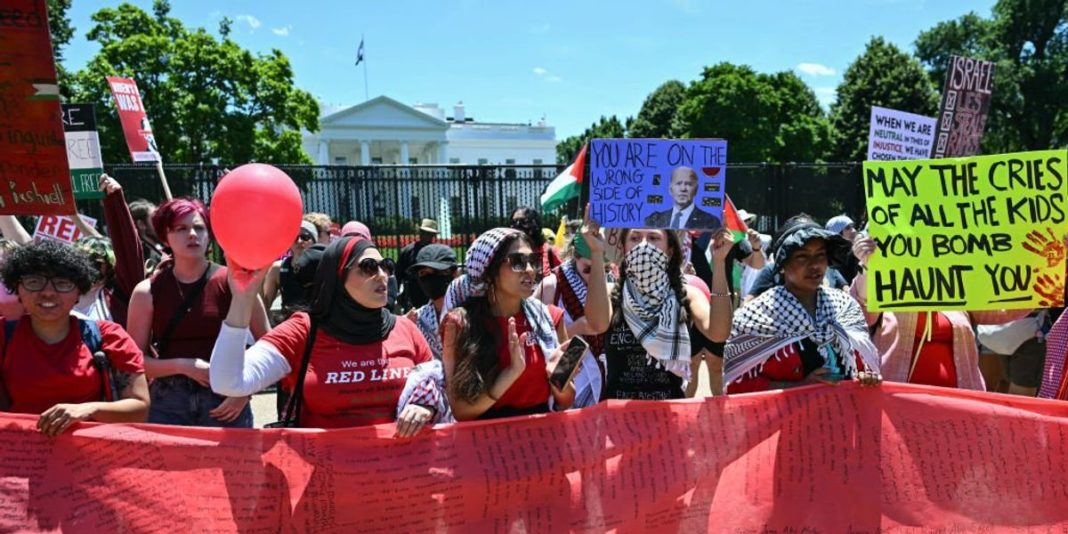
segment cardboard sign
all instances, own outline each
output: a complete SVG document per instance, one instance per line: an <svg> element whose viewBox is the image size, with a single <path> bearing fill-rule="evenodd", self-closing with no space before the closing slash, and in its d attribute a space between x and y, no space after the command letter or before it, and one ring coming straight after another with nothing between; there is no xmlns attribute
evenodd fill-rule
<svg viewBox="0 0 1068 534"><path fill-rule="evenodd" d="M99 189L99 180L103 172L103 163L95 117L95 106L91 104L62 104L62 120L67 147L67 154L75 199L99 199L105 196Z"/></svg>
<svg viewBox="0 0 1068 534"><path fill-rule="evenodd" d="M881 107L873 106L871 112L867 160L887 161L913 159L927 159L931 151L937 121L933 118Z"/></svg>
<svg viewBox="0 0 1068 534"><path fill-rule="evenodd" d="M698 230L713 230L720 227L726 176L727 144L726 140L596 139L590 142L590 201L592 218L607 228L652 228Z"/></svg>
<svg viewBox="0 0 1068 534"><path fill-rule="evenodd" d="M1068 151L1053 150L967 158L889 162L865 162L863 170L871 235L880 245L871 258L867 286L869 309L884 311L923 311L1023 309L1064 306L1065 236L1068 231L1065 208Z"/></svg>
<svg viewBox="0 0 1068 534"><path fill-rule="evenodd" d="M47 215L39 218L33 236L34 239L48 239L70 243L74 242L84 235L74 221L72 217L64 216ZM91 227L95 227L97 220L84 215L79 216Z"/></svg>
<svg viewBox="0 0 1068 534"><path fill-rule="evenodd" d="M971 156L980 154L980 145L988 116L992 94L994 63L953 55L950 59L938 117L937 135L931 158Z"/></svg>
<svg viewBox="0 0 1068 534"><path fill-rule="evenodd" d="M133 162L152 162L161 161L161 157L138 89L133 79L116 77L107 77L114 98L125 137Z"/></svg>
<svg viewBox="0 0 1068 534"><path fill-rule="evenodd" d="M59 89L52 50L45 0L9 0L0 5L0 214L30 215L71 213L75 211L60 114Z"/></svg>

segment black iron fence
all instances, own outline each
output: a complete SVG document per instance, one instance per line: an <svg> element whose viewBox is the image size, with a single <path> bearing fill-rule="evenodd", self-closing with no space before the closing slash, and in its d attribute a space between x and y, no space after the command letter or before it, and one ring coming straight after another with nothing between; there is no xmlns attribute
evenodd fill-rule
<svg viewBox="0 0 1068 534"><path fill-rule="evenodd" d="M440 219L447 216L457 246L467 246L473 236L489 228L505 224L518 206L537 206L546 185L564 168L560 166L489 165L335 166L278 165L297 183L304 195L305 212L326 212L336 221L361 220L379 237L389 241L391 249L413 238L421 218ZM859 163L835 163L747 164L728 164L725 188L737 206L759 216L757 228L768 233L792 215L805 211L821 221L844 212L859 221L865 206ZM208 202L226 167L208 165L168 165L164 167L173 194L195 196ZM123 185L128 201L139 197L158 202L163 196L156 168L150 165L114 165L105 169ZM96 217L101 213L98 202L80 201L82 212ZM581 216L578 199L561 209L571 217ZM542 223L555 229L560 214L547 214Z"/></svg>

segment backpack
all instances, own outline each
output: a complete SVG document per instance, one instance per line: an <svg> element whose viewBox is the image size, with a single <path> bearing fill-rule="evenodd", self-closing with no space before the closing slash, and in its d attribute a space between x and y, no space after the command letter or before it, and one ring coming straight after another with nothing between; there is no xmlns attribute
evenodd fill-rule
<svg viewBox="0 0 1068 534"><path fill-rule="evenodd" d="M116 382L112 374L113 370L110 361L102 349L102 336L99 326L96 321L79 318L78 322L82 341L92 354L92 362L101 376L104 401L113 401L118 399L119 393L116 389ZM3 347L0 353L0 362L5 358L8 342L13 336L19 320L6 320L4 326L5 335Z"/></svg>

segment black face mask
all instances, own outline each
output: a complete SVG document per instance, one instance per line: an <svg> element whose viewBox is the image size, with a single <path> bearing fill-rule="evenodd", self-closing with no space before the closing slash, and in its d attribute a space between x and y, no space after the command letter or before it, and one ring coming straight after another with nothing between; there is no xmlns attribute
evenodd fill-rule
<svg viewBox="0 0 1068 534"><path fill-rule="evenodd" d="M418 282L419 286L425 295L433 300L443 297L446 293L450 284L454 278L453 274L439 274L437 273L419 277Z"/></svg>

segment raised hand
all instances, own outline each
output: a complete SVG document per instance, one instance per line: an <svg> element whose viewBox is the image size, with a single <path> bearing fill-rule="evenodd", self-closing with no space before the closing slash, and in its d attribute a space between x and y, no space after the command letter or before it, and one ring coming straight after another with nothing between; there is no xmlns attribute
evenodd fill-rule
<svg viewBox="0 0 1068 534"><path fill-rule="evenodd" d="M105 173L100 176L98 186L100 191L108 195L115 193L122 190L122 186L114 179Z"/></svg>
<svg viewBox="0 0 1068 534"><path fill-rule="evenodd" d="M516 323L514 318L510 318L508 325L508 336L509 342L510 362L508 370L512 372L517 379L524 372L526 365L526 360L523 346L516 331Z"/></svg>
<svg viewBox="0 0 1068 534"><path fill-rule="evenodd" d="M724 227L715 232L711 241L710 246L713 253L713 257L717 260L715 265L721 265L726 258L734 244L732 232Z"/></svg>
<svg viewBox="0 0 1068 534"><path fill-rule="evenodd" d="M248 297L258 295L264 279L270 266L255 270L249 270L240 266L229 257L227 257L228 273L228 284L232 293L236 296L240 295Z"/></svg>
<svg viewBox="0 0 1068 534"><path fill-rule="evenodd" d="M592 254L592 258L602 258L607 246L605 239L601 233L601 227L599 223L591 218L590 214L591 210L590 203L585 206L584 223L581 233Z"/></svg>
<svg viewBox="0 0 1068 534"><path fill-rule="evenodd" d="M877 248L877 242L869 236L862 237L858 236L855 240L852 246L852 253L859 261L862 266L867 267L868 260Z"/></svg>

